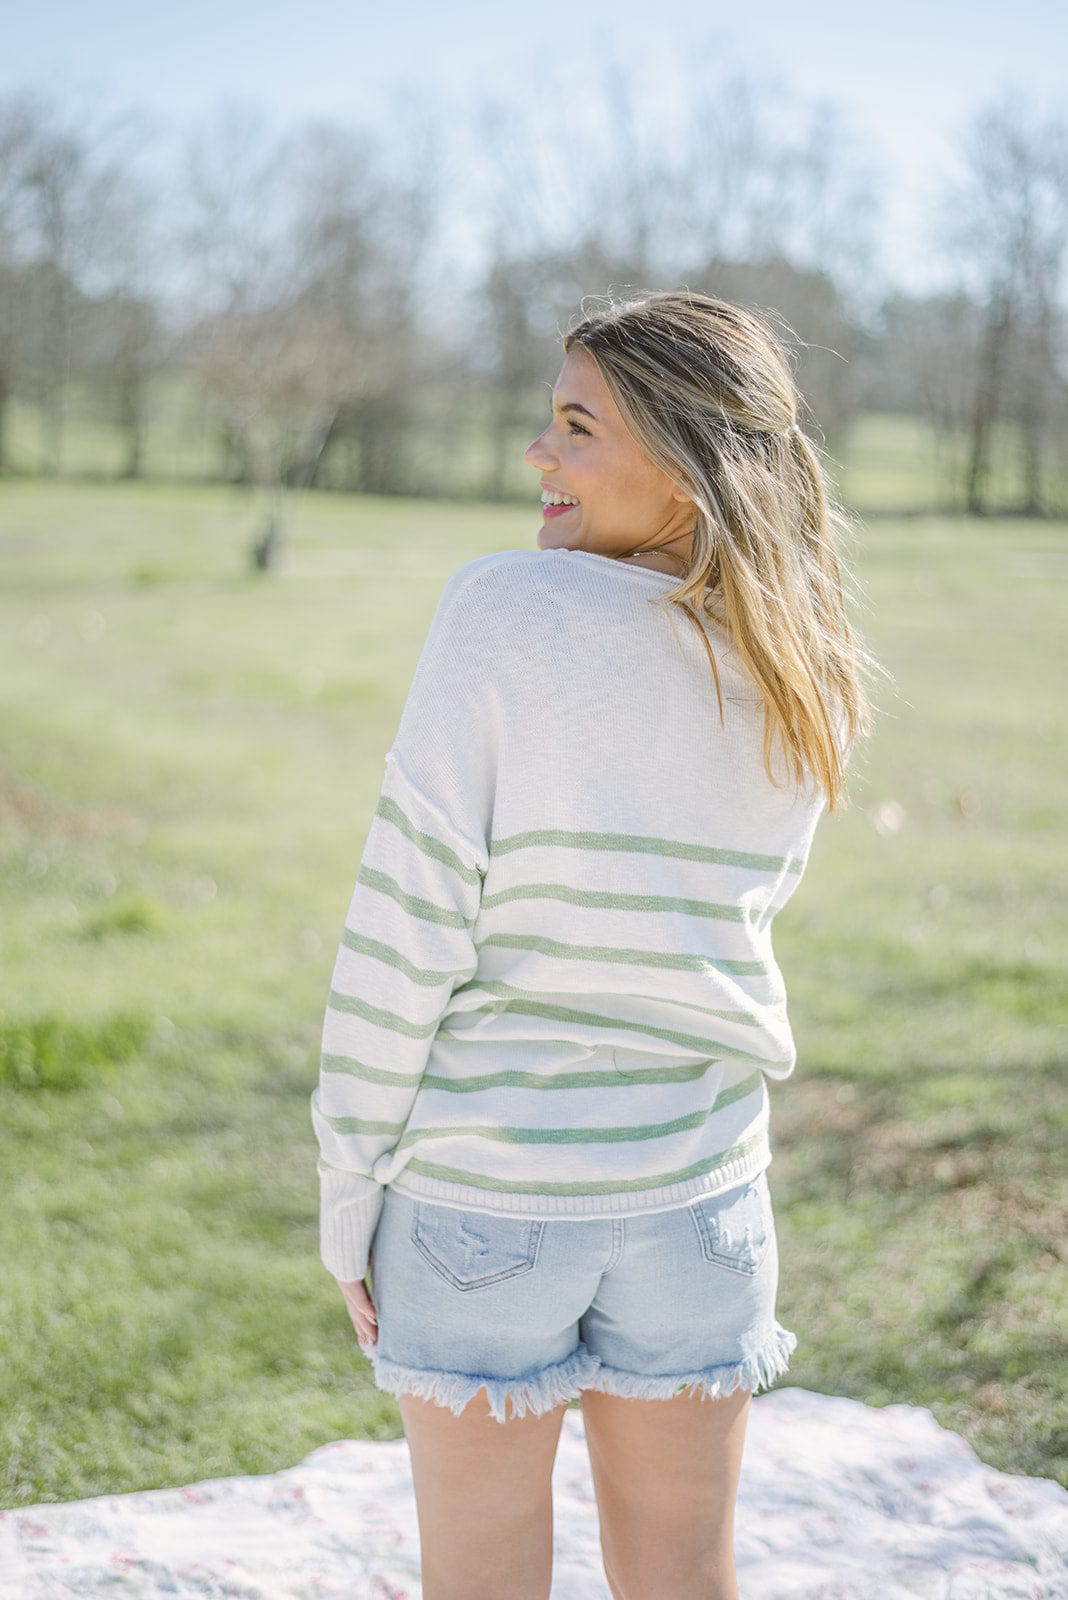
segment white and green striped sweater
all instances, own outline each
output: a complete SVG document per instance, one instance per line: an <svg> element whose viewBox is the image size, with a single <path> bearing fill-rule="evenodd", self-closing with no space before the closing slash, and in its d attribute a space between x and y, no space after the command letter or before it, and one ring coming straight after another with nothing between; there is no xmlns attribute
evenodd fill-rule
<svg viewBox="0 0 1068 1600"><path fill-rule="evenodd" d="M311 1115L320 1150L322 1262L342 1282L362 1279L387 1183L413 1198L527 1217L605 1218L678 1206L752 1177L769 1163L767 1078L788 1077L796 1059L770 936L772 919L798 885L823 800L770 784L763 767L763 703L720 632L708 624L724 693L722 723L707 655L692 621L648 602L674 587L673 577L587 552L512 550L469 561L445 583L386 765L334 968Z"/></svg>

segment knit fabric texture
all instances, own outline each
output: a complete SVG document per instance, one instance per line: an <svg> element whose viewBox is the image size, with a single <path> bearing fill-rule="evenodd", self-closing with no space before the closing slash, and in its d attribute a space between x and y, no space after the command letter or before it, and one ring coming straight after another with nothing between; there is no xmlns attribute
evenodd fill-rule
<svg viewBox="0 0 1068 1600"><path fill-rule="evenodd" d="M446 581L400 718L340 940L325 1012L320 1071L310 1108L319 1150L321 1261L339 1281L363 1279L386 1184L418 1200L522 1217L617 1217L683 1205L751 1178L770 1163L767 1080L786 1079L796 1063L782 978L771 949L772 920L797 887L824 802L821 791L770 780L763 764L764 702L721 629L703 622L721 676L722 720L707 653L692 619L649 602L676 586L674 577L589 552L512 550L470 560Z"/></svg>

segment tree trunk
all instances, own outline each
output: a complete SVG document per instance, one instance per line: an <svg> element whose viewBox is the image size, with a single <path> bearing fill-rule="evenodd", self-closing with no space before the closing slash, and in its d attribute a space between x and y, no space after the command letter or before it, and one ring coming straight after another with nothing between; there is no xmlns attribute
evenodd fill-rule
<svg viewBox="0 0 1068 1600"><path fill-rule="evenodd" d="M1041 515L1043 510L1042 479L1042 412L1041 397L1034 391L1030 391L1021 414L1021 471L1023 494L1022 512L1026 515Z"/></svg>
<svg viewBox="0 0 1068 1600"><path fill-rule="evenodd" d="M120 424L126 439L126 461L121 475L124 480L140 479L143 475L144 420L144 392L143 375L134 368L128 368L120 374L120 392L119 396Z"/></svg>
<svg viewBox="0 0 1068 1600"><path fill-rule="evenodd" d="M42 463L43 472L46 477L58 478L62 472L65 414L65 399L62 382L53 380L43 394L40 414Z"/></svg>
<svg viewBox="0 0 1068 1600"><path fill-rule="evenodd" d="M231 419L225 417L219 427L226 460L223 467L224 481L241 486L253 484L255 477L252 466L251 449L246 430Z"/></svg>
<svg viewBox="0 0 1068 1600"><path fill-rule="evenodd" d="M343 417L343 406L339 403L333 411L304 470L301 488L315 488L323 458L340 430Z"/></svg>
<svg viewBox="0 0 1068 1600"><path fill-rule="evenodd" d="M4 476L8 470L7 431L8 403L11 395L11 385L5 368L0 363L0 477Z"/></svg>
<svg viewBox="0 0 1068 1600"><path fill-rule="evenodd" d="M411 421L402 406L381 401L362 416L360 429L361 451L361 491L373 494L389 494L404 493L408 486L408 434Z"/></svg>
<svg viewBox="0 0 1068 1600"><path fill-rule="evenodd" d="M966 479L966 508L971 515L982 515L987 509L986 497L990 470L990 450L993 425L998 416L1001 384L1011 318L1007 295L1000 293L993 298L984 334L983 346L979 359L972 419L970 454Z"/></svg>
<svg viewBox="0 0 1068 1600"><path fill-rule="evenodd" d="M491 502L500 502L504 500L509 466L509 458L513 435L513 418L514 400L512 394L502 391L493 396L494 411L492 425L490 466L484 493L485 499Z"/></svg>
<svg viewBox="0 0 1068 1600"><path fill-rule="evenodd" d="M1053 343L1048 304L1042 304L1030 332L1030 359L1026 362L1022 376L1023 386L1020 420L1020 459L1023 495L1023 512L1029 515L1042 515L1046 509L1043 493L1043 446L1048 414L1049 390L1047 379L1050 368Z"/></svg>

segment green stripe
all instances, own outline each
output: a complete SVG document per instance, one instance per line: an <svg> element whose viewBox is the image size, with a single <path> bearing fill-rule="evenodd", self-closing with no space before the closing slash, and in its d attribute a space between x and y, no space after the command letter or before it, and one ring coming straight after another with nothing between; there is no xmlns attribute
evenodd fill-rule
<svg viewBox="0 0 1068 1600"><path fill-rule="evenodd" d="M492 894L484 894L481 903L483 910L525 899L555 899L571 904L596 909L618 909L645 912L677 912L719 920L743 923L754 922L761 912L747 913L744 907L669 896L627 894L593 890L582 890L556 883L532 883L517 886Z"/></svg>
<svg viewBox="0 0 1068 1600"><path fill-rule="evenodd" d="M328 1006L339 1013L358 1016L378 1026L411 1038L425 1039L434 1035L438 1026L438 1018L426 1023L414 1023L396 1013L373 1006L357 997L344 995L331 988L328 997Z"/></svg>
<svg viewBox="0 0 1068 1600"><path fill-rule="evenodd" d="M609 1071L599 1074L575 1072L553 1074L547 1077L524 1071L507 1071L475 1077L451 1079L427 1073L421 1081L421 1088L431 1088L447 1092L477 1092L481 1090L501 1087L539 1090L609 1088L617 1091L631 1086L640 1085L696 1081L720 1063L716 1059L679 1067L624 1070L618 1075ZM713 1104L722 1107L754 1091L754 1075L740 1083L722 1091Z"/></svg>
<svg viewBox="0 0 1068 1600"><path fill-rule="evenodd" d="M346 1134L371 1135L388 1135L392 1137L399 1137L405 1126L404 1121L396 1123L366 1119L331 1117L320 1110L319 1115L334 1131Z"/></svg>
<svg viewBox="0 0 1068 1600"><path fill-rule="evenodd" d="M426 1162L414 1157L407 1164L407 1169L426 1177L490 1192L541 1195L576 1196L639 1192L671 1185L704 1175L744 1156L763 1142L765 1135L757 1134L720 1154L674 1171L635 1180L606 1180L583 1183L551 1182L540 1180L523 1181L496 1179L462 1169Z"/></svg>
<svg viewBox="0 0 1068 1600"><path fill-rule="evenodd" d="M596 1071L572 1071L544 1074L516 1069L507 1069L497 1072L448 1077L428 1072L420 1076L373 1067L356 1059L323 1052L320 1059L320 1070L338 1072L372 1083L411 1089L413 1085L450 1093L476 1093L498 1088L514 1088L538 1090L609 1089L616 1091L637 1085L685 1083L699 1079L720 1063L718 1057L678 1066L611 1069ZM724 1090L723 1096L732 1096L735 1090ZM752 1092L743 1085L739 1092Z"/></svg>
<svg viewBox="0 0 1068 1600"><path fill-rule="evenodd" d="M347 1074L368 1082L410 1089L421 1081L421 1074L408 1072L397 1072L374 1067L355 1058L323 1052L320 1059L320 1070Z"/></svg>
<svg viewBox="0 0 1068 1600"><path fill-rule="evenodd" d="M571 945L539 935L517 935L497 933L475 943L475 949L479 952L486 946L514 949L535 950L554 958L595 961L647 966L662 970L694 971L700 973L713 971L735 976L769 976L769 970L765 963L753 960L730 960L697 955L674 954L621 947Z"/></svg>
<svg viewBox="0 0 1068 1600"><path fill-rule="evenodd" d="M490 858L521 849L549 846L580 849L648 854L775 873L783 871L800 874L805 864L802 858L728 850L651 836L607 832L575 831L559 829L536 829L493 840L490 846Z"/></svg>
<svg viewBox="0 0 1068 1600"><path fill-rule="evenodd" d="M763 1027L768 1019L762 1019L749 1012L705 1007L692 1002L675 1000L667 996L650 996L634 992L626 995L627 1000L646 1001L661 1007L672 1005L703 1015L744 1026ZM537 992L520 989L501 980L481 979L474 977L456 989L455 994L473 993L478 990L514 997L517 1001L538 1002ZM464 1010L465 1015L483 1014L498 1015L508 1012L513 1006L509 999L502 1003L491 1003Z"/></svg>
<svg viewBox="0 0 1068 1600"><path fill-rule="evenodd" d="M719 1063L716 1057L699 1062L664 1068L606 1069L599 1071L569 1071L543 1075L536 1072L517 1070L504 1070L494 1073L447 1077L426 1072L422 1079L422 1086L449 1092L472 1093L499 1087L510 1087L541 1090L603 1088L618 1090L639 1084L690 1082L702 1077Z"/></svg>
<svg viewBox="0 0 1068 1600"><path fill-rule="evenodd" d="M323 1111L320 1102L318 1086L312 1093L311 1104L314 1111L330 1128L339 1133L382 1134L400 1137L405 1125L405 1121L395 1123L382 1120L360 1119L353 1117L331 1116Z"/></svg>
<svg viewBox="0 0 1068 1600"><path fill-rule="evenodd" d="M398 804L391 798L382 794L374 814L390 822L424 854L450 867L468 884L476 886L482 882L483 875L477 870L467 865L456 852L432 835L419 830Z"/></svg>
<svg viewBox="0 0 1068 1600"><path fill-rule="evenodd" d="M457 972L418 968L396 948L345 927L341 937L341 943L351 950L378 960L400 971L413 982L422 986L435 987L455 980L456 976L472 977L477 970L477 966Z"/></svg>
<svg viewBox="0 0 1068 1600"><path fill-rule="evenodd" d="M424 899L410 895L404 891L394 878L362 863L357 876L357 882L391 896L405 910L419 919L455 928L466 928L472 925L473 919L467 919L461 912L438 906Z"/></svg>
<svg viewBox="0 0 1068 1600"><path fill-rule="evenodd" d="M639 1142L666 1137L700 1127L722 1107L760 1091L760 1073L727 1090L709 1106L661 1123L595 1128L574 1128L507 1127L494 1124L424 1127L404 1132L395 1148L398 1152L426 1140L461 1137L478 1137L492 1142L510 1144L573 1144ZM331 1116L322 1111L315 1094L313 1103L320 1116L336 1132L342 1134L401 1134L406 1124L364 1119L352 1116Z"/></svg>
<svg viewBox="0 0 1068 1600"><path fill-rule="evenodd" d="M445 1139L460 1136L481 1138L490 1142L514 1145L564 1145L642 1142L668 1137L703 1126L717 1110L716 1102L711 1105L663 1122L643 1125L622 1125L592 1128L576 1127L557 1128L507 1127L496 1124L431 1127L423 1127L405 1132L396 1147L398 1151L430 1139ZM358 1129L338 1128L339 1133Z"/></svg>
<svg viewBox="0 0 1068 1600"><path fill-rule="evenodd" d="M761 1066L772 1066L778 1064L766 1058L723 1044L717 1040L681 1033L675 1030L637 1023L558 1006L512 1001L505 1008L509 1014L534 1016L553 1020L609 1029L618 1029L664 1040L680 1049L706 1054L711 1050L718 1054L749 1061ZM463 1033L440 1028L438 1037L459 1042L467 1042Z"/></svg>

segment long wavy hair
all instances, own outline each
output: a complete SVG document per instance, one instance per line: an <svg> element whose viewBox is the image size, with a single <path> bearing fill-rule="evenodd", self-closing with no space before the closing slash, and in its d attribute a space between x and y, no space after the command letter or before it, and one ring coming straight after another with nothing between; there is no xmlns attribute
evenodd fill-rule
<svg viewBox="0 0 1068 1600"><path fill-rule="evenodd" d="M847 803L845 761L857 735L870 731L870 713L861 675L875 664L859 642L847 615L839 536L851 531L850 521L832 493L818 450L799 425L802 402L784 349L771 326L755 311L698 293L674 291L648 294L588 312L563 338L565 353L579 346L593 358L635 442L693 501L698 515L690 555L678 587L657 602L681 607L695 623L708 652L722 718L723 706L717 662L696 606L725 630L765 702L764 764L772 783L775 747L784 755L788 778L800 787L815 779L833 812Z"/></svg>

